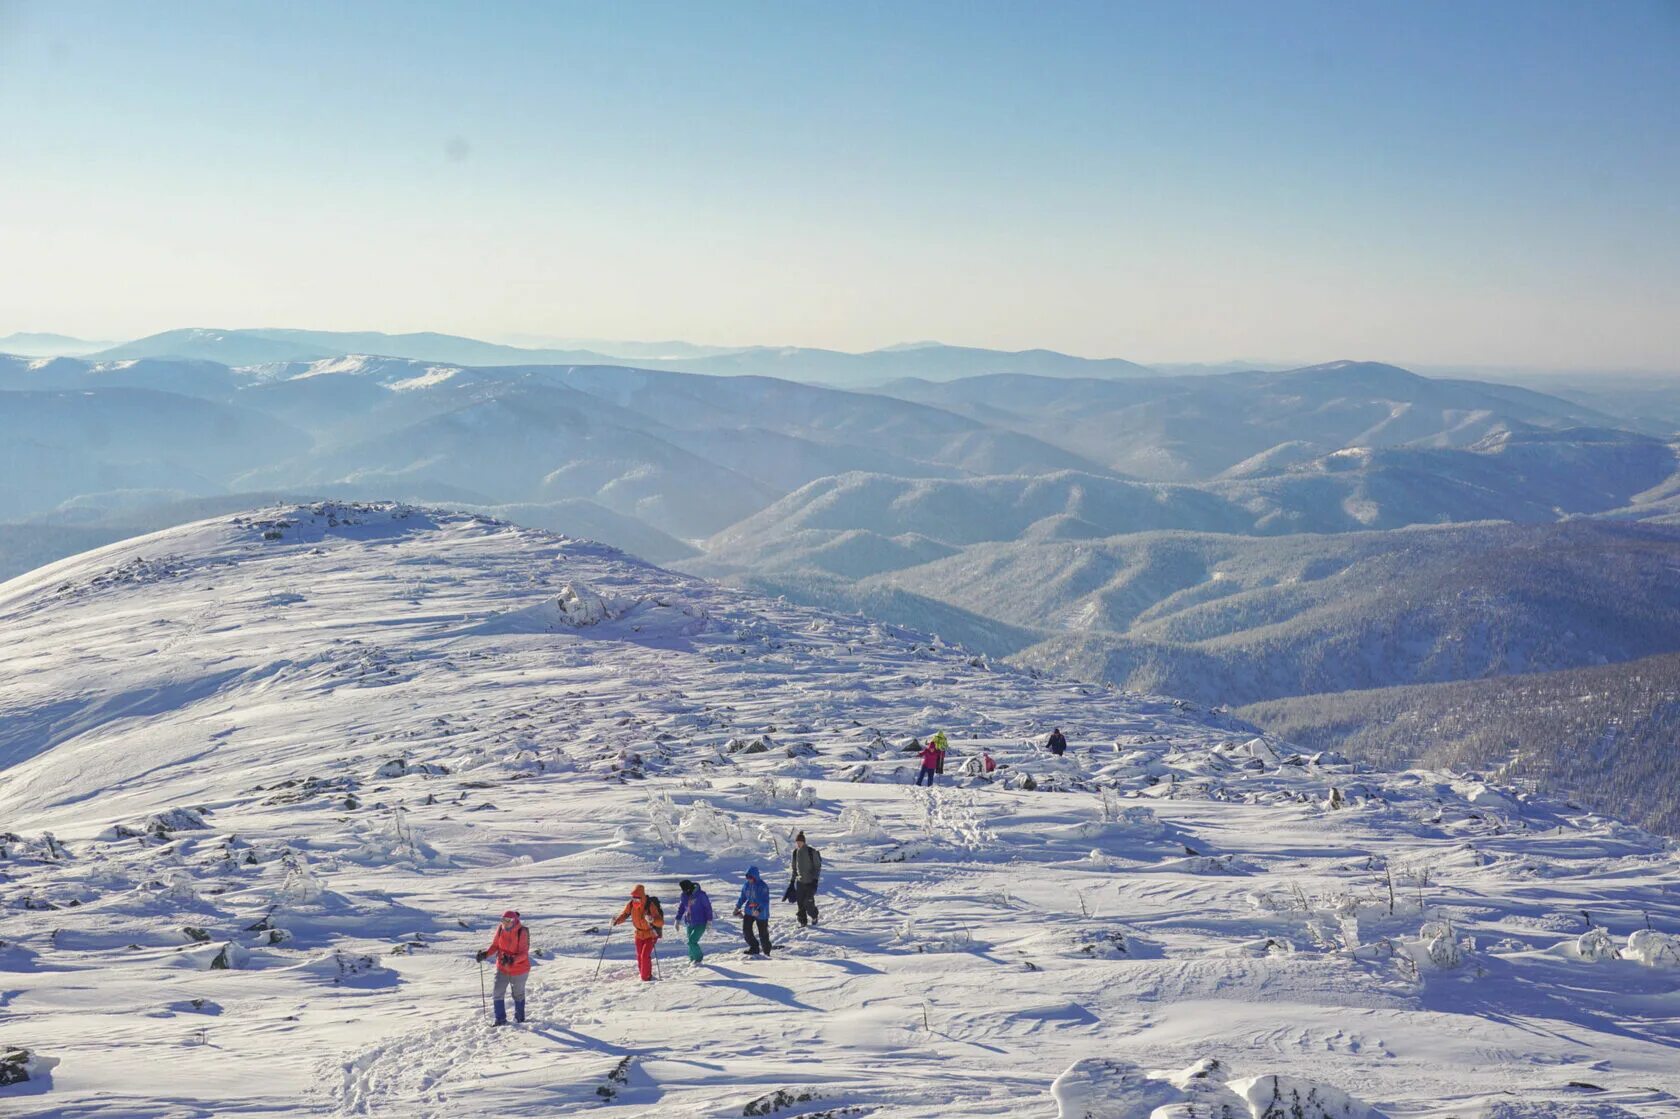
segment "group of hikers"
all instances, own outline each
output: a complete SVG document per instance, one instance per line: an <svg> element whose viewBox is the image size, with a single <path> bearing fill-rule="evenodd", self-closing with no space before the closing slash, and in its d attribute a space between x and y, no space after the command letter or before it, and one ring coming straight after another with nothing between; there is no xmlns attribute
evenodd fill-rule
<svg viewBox="0 0 1680 1119"><path fill-rule="evenodd" d="M516 1024L526 1021L526 988L530 969L529 932L516 910L505 911L488 947L475 954L480 963L494 958L496 969L493 991L494 1026L507 1025L506 997L511 992ZM663 933L665 920L661 902L640 883L632 889L629 900L610 924L615 927L629 921L632 927L638 972L643 982L655 979L655 948ZM746 955L769 957L773 948L769 931L770 891L757 866L748 866L732 914L740 920ZM820 913L816 901L822 867L822 856L801 831L796 835L790 859L790 880L782 901L795 904L800 927L817 926ZM701 884L686 878L677 882L682 896L674 921L685 928L687 955L692 964L699 965L704 957L700 941L715 918L711 900ZM915 784L933 786L935 776L942 774L949 745L944 731L934 733L920 752L921 769ZM1058 726L1045 745L1058 758L1066 752L1067 742ZM988 751L981 754L984 773L990 776L998 766Z"/></svg>
<svg viewBox="0 0 1680 1119"><path fill-rule="evenodd" d="M936 777L944 775L949 744L945 731L937 731L920 749L921 767L914 783L919 787L925 785L931 787L936 784ZM1067 748L1067 741L1060 728L1056 726L1045 744L1052 756L1063 757ZM968 770L972 774L981 775L990 778L1000 766L989 751L982 750L978 770ZM912 748L918 744L913 741Z"/></svg>
<svg viewBox="0 0 1680 1119"><path fill-rule="evenodd" d="M495 960L496 972L493 990L494 1026L507 1025L506 997L511 992L515 1024L526 1021L525 996L530 966L529 933L517 910L505 911L489 946L476 954L477 961ZM636 961L641 981L653 981L655 973L655 949L664 932L665 918L660 900L640 884L633 887L628 902L610 924L615 927L629 921L633 930ZM732 914L741 920L746 955L769 957L773 947L769 931L770 891L757 866L748 866ZM818 925L819 911L816 900L822 866L821 854L800 831L795 838L790 864L791 878L782 900L794 903L800 927ZM711 900L701 884L686 878L678 882L682 897L675 915L676 923L685 927L687 958L696 966L704 960L701 939L715 918Z"/></svg>

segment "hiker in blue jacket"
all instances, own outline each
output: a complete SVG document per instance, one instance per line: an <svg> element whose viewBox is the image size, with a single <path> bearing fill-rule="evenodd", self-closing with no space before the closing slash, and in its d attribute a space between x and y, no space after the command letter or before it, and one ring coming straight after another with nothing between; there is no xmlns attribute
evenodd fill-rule
<svg viewBox="0 0 1680 1119"><path fill-rule="evenodd" d="M768 923L770 900L770 889L760 876L757 866L748 867L743 885L735 906L734 915L743 919L742 931L747 944L747 954L769 956L772 948Z"/></svg>
<svg viewBox="0 0 1680 1119"><path fill-rule="evenodd" d="M695 881L684 879L679 882L682 897L676 916L677 922L686 926L686 941L688 957L693 964L701 964L703 957L700 941L708 925L713 920L713 909L708 895Z"/></svg>

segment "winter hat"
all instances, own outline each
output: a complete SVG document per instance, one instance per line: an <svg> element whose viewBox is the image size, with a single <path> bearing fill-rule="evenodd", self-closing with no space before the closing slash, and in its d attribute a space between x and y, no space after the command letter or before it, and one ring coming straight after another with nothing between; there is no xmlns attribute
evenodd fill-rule
<svg viewBox="0 0 1680 1119"><path fill-rule="evenodd" d="M693 880L684 879L679 881L678 885L682 893L686 895L691 893L697 888L697 884Z"/></svg>
<svg viewBox="0 0 1680 1119"><path fill-rule="evenodd" d="M517 922L520 918L520 914L516 911L510 909L502 914L502 920L512 919Z"/></svg>
<svg viewBox="0 0 1680 1119"><path fill-rule="evenodd" d="M750 866L746 872L746 877L751 878L756 878L760 875L757 866Z"/></svg>
<svg viewBox="0 0 1680 1119"><path fill-rule="evenodd" d="M631 892L631 896L634 898L644 898L646 895L646 891L644 886L638 883Z"/></svg>
<svg viewBox="0 0 1680 1119"><path fill-rule="evenodd" d="M800 831L795 838L795 842L805 842L806 840L805 832Z"/></svg>

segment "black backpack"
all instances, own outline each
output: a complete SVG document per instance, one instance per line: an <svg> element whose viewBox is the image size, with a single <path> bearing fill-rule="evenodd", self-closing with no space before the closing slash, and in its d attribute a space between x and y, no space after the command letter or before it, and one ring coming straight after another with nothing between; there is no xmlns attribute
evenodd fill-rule
<svg viewBox="0 0 1680 1119"><path fill-rule="evenodd" d="M645 902L645 911L649 923L657 935L662 935L663 917L662 905L657 896L647 895Z"/></svg>

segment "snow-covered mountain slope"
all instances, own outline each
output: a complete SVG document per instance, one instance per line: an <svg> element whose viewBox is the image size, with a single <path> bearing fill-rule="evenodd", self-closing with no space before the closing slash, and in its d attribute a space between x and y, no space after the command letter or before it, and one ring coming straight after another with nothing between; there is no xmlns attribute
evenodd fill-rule
<svg viewBox="0 0 1680 1119"><path fill-rule="evenodd" d="M1141 533L1098 540L1037 540L969 546L945 558L847 584L793 572L754 577L796 600L861 609L890 622L944 631L939 610L980 615L1004 623L999 645L972 631L977 648L1089 679L1160 690L1209 703L1246 703L1273 697L1547 670L1613 662L1680 649L1680 532L1671 526L1578 518L1555 525L1486 524L1418 527L1397 532L1252 538L1218 534ZM1017 642L1024 631L1038 634L1041 642L1026 652Z"/></svg>
<svg viewBox="0 0 1680 1119"><path fill-rule="evenodd" d="M1493 520L1548 522L1567 516L1616 512L1635 518L1665 513L1679 483L1674 445L1620 430L1572 429L1558 432L1529 431L1492 436L1469 449L1405 448L1342 450L1269 474L1190 484L1148 483L1078 472L943 479L891 477L880 473L853 473L815 480L714 536L692 570L708 573L809 569L853 577L858 547L836 548L837 542L862 532L883 540L914 536L954 550L981 543L1017 544L1031 551L1043 540L1083 539L1171 530L1248 535L1361 532L1428 524ZM920 561L915 551L882 547L870 560L871 573L894 571Z"/></svg>
<svg viewBox="0 0 1680 1119"><path fill-rule="evenodd" d="M470 517L399 507L316 506L227 517L112 546L0 585L0 962L7 1045L29 1048L35 1079L0 1088L7 1115L767 1115L921 1117L1433 1116L1673 1115L1680 1028L1680 852L1645 832L1461 776L1364 772L1332 755L1302 756L1232 720L1185 704L1040 678L862 620L755 598L651 567L599 546ZM744 866L763 866L776 894L796 829L824 852L822 923L800 930L774 905L774 959L743 961L725 916L706 937L707 963L690 968L667 937L656 983L635 980L625 934L606 931L633 883L646 883L674 912L678 877L700 878L726 915ZM511 905L533 928L532 1023L497 1032L485 1023L472 954ZM944 785L912 788L903 742L939 727L954 741ZM1058 761L1031 744L1053 723L1069 729L1074 748ZM995 780L963 776L983 748L1005 765Z"/></svg>
<svg viewBox="0 0 1680 1119"><path fill-rule="evenodd" d="M1133 476L1158 480L1204 480L1287 443L1307 443L1323 452L1349 447L1429 446L1466 447L1494 434L1531 427L1618 426L1613 419L1589 407L1508 385L1429 378L1380 363L1343 361L1296 370L1117 381L1013 376L977 377L947 384L907 382L885 386L882 391L972 416L993 426L1021 430Z"/></svg>
<svg viewBox="0 0 1680 1119"><path fill-rule="evenodd" d="M1680 834L1680 780L1674 746L1680 735L1680 654L1669 653L1608 665L1471 680L1296 697L1246 706L1238 713L1308 748L1343 748L1362 758L1396 767L1419 764L1492 771L1566 795L1586 805L1614 812L1667 834Z"/></svg>

